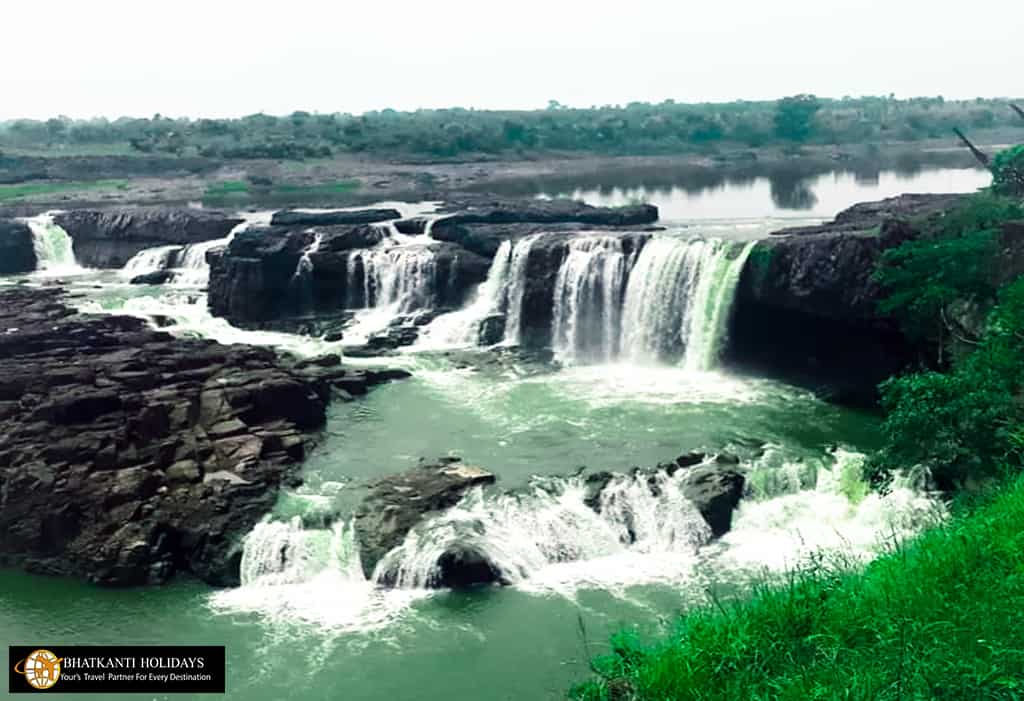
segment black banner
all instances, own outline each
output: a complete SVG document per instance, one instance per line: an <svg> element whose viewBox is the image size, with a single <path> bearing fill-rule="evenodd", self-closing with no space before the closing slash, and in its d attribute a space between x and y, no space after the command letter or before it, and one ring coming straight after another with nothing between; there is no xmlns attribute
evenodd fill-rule
<svg viewBox="0 0 1024 701"><path fill-rule="evenodd" d="M225 648L221 646L108 646L48 645L9 646L9 690L10 694L44 692L52 690L56 693L225 693Z"/></svg>

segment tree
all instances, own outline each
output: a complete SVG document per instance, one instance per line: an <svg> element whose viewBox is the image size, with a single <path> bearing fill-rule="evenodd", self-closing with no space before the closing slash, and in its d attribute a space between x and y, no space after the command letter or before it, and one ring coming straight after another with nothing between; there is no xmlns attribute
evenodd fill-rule
<svg viewBox="0 0 1024 701"><path fill-rule="evenodd" d="M798 142L806 141L814 129L814 118L823 105L815 95L803 94L785 98L778 103L774 117L775 132L780 137Z"/></svg>
<svg viewBox="0 0 1024 701"><path fill-rule="evenodd" d="M992 159L991 168L993 175L993 189L998 193L1010 196L1024 196L1024 144L1001 151Z"/></svg>

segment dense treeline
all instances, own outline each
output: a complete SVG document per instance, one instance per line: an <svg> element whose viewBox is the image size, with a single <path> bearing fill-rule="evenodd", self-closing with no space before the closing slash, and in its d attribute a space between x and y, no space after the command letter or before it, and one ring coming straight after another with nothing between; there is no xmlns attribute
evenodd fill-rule
<svg viewBox="0 0 1024 701"><path fill-rule="evenodd" d="M258 158L299 159L326 157L341 153L370 153L380 155L416 155L433 158L541 151L581 151L611 154L667 154L711 150L721 144L756 147L774 144L859 144L867 142L909 141L948 136L954 126L974 130L1021 125L1020 118L1012 113L1006 100L947 101L941 97L898 100L893 97L821 99L809 94L776 101L709 104L647 103L575 109L552 102L547 109L531 111L485 111L460 108L403 112L388 109L361 115L296 113L281 117L258 114L236 119L174 119L156 115L149 119L120 118L76 121L60 117L43 121L21 120L0 124L0 150L69 151L123 147L137 152L238 159Z"/></svg>

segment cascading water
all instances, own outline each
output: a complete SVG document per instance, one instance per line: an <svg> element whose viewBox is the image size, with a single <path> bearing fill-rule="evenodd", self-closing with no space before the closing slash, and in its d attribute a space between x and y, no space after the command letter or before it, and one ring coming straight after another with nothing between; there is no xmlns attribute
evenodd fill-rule
<svg viewBox="0 0 1024 701"><path fill-rule="evenodd" d="M176 267L178 255L182 250L182 246L171 245L145 249L134 256L121 268L126 278Z"/></svg>
<svg viewBox="0 0 1024 701"><path fill-rule="evenodd" d="M254 225L266 225L270 223L273 212L265 212L245 213L241 214L244 220L232 229L226 237L188 245L183 248L177 258L176 264L177 269L172 281L174 285L185 287L203 287L209 283L210 269L206 259L206 254L211 250L229 245L232 239L240 232Z"/></svg>
<svg viewBox="0 0 1024 701"><path fill-rule="evenodd" d="M362 306L379 309L386 308L395 313L406 313L435 306L437 263L435 253L429 246L414 245L355 250L350 252L347 259L347 279L362 281Z"/></svg>
<svg viewBox="0 0 1024 701"><path fill-rule="evenodd" d="M34 250L37 261L37 270L49 274L65 274L82 272L82 268L78 264L75 258L73 248L73 240L65 230L54 222L52 213L48 213L25 220L32 233Z"/></svg>
<svg viewBox="0 0 1024 701"><path fill-rule="evenodd" d="M569 241L567 255L561 266L555 283L552 345L558 359L571 362L588 361L608 362L618 355L621 310L629 264L620 236L582 236Z"/></svg>
<svg viewBox="0 0 1024 701"><path fill-rule="evenodd" d="M683 365L688 371L706 371L712 369L717 363L724 344L729 319L742 269L755 243L751 241L740 248L717 242L706 263L692 304L695 312L691 318L689 335Z"/></svg>
<svg viewBox="0 0 1024 701"><path fill-rule="evenodd" d="M377 566L374 578L389 577L399 587L413 589L427 587L438 580L438 559L453 546L474 550L495 566L504 578L514 584L543 576L544 569L566 563L591 562L610 556L627 553L689 558L711 537L709 528L691 502L684 498L679 487L681 475L670 476L663 472L655 475L616 476L601 493L599 511L592 510L585 502L587 488L581 479L548 480L523 495L507 494L489 498L480 490L473 491L457 506L414 529L399 548L392 550Z"/></svg>
<svg viewBox="0 0 1024 701"><path fill-rule="evenodd" d="M416 345L423 348L457 347L489 342L482 336L482 326L488 319L500 314L507 305L507 298L509 291L509 276L512 258L512 244L505 240L500 246L491 264L486 280L478 286L471 300L463 309L440 316L425 328Z"/></svg>
<svg viewBox="0 0 1024 701"><path fill-rule="evenodd" d="M517 241L511 252L508 275L507 312L503 344L515 346L520 344L522 339L522 314L523 302L526 285L526 276L530 253L534 244L540 239L540 235L534 234Z"/></svg>
<svg viewBox="0 0 1024 701"><path fill-rule="evenodd" d="M677 360L684 352L682 364L687 370L700 371L713 369L722 346L738 280L753 243L743 245L717 240L659 237L650 241L641 252L631 273L625 296L623 315L623 357L635 362Z"/></svg>

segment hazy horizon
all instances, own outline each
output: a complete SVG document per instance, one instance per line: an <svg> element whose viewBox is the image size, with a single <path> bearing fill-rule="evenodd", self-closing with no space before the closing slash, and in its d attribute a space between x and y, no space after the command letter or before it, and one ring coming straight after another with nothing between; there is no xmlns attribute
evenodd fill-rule
<svg viewBox="0 0 1024 701"><path fill-rule="evenodd" d="M285 13L233 0L217 3L182 0L170 11L139 13L138 5L124 0L101 0L59 8L37 5L6 8L12 30L0 46L0 60L21 70L0 75L0 120L65 116L79 119L153 116L234 117L257 113L281 115L297 111L355 114L388 108L405 111L423 108L538 109L553 99L573 108L641 101L716 102L767 100L804 92L830 97L896 94L900 98L941 95L948 99L1013 96L1015 67L1024 66L1024 44L1016 38L1024 10L996 0L976 0L965 14L919 0L901 3L841 0L826 4L804 0L779 0L769 6L727 0L693 9L646 0L630 3L629 12L610 12L592 3L525 0L503 12L461 0L440 0L432 5L323 7L311 0L292 0Z"/></svg>

